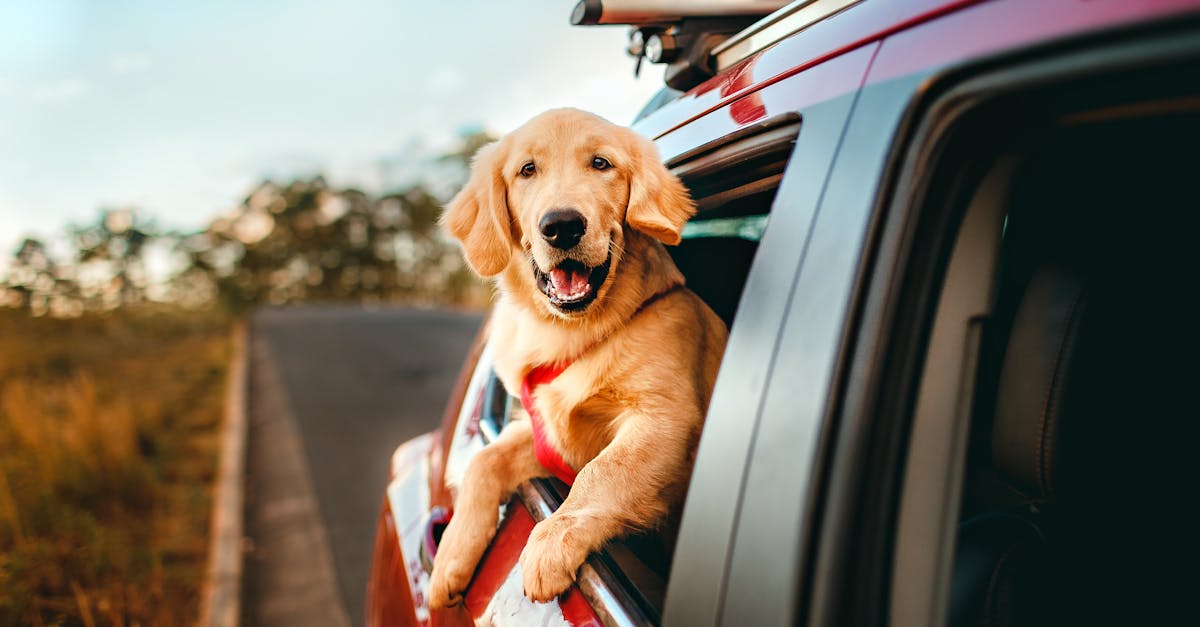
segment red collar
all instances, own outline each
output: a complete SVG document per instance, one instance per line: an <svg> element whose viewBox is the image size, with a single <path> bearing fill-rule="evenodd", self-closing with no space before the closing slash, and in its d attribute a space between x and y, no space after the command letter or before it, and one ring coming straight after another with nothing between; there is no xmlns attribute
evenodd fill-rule
<svg viewBox="0 0 1200 627"><path fill-rule="evenodd" d="M553 381L571 364L567 363L562 365L538 366L529 371L522 381L520 393L520 400L529 416L533 431L535 456L540 464L568 485L572 485L577 475L576 471L569 466L558 451L548 440L542 417L535 407L533 392L538 386Z"/></svg>
<svg viewBox="0 0 1200 627"><path fill-rule="evenodd" d="M549 383L558 377L572 362L558 364L536 366L527 373L521 383L520 400L528 415L533 429L535 456L540 464L569 486L572 485L578 473L564 460L561 454L548 440L543 420L534 404L534 390L540 385ZM658 300L682 287L682 285L675 285L646 299L633 314L635 316Z"/></svg>

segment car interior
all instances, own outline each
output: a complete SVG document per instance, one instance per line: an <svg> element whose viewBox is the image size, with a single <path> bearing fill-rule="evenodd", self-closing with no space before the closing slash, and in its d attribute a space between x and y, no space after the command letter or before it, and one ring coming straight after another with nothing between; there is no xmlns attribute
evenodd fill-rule
<svg viewBox="0 0 1200 627"><path fill-rule="evenodd" d="M1176 576L1189 568L1178 551L1186 539L1177 504L1188 493L1186 443L1195 413L1186 375L1195 359L1189 285L1195 285L1196 248L1192 243L1197 198L1195 176L1199 173L1200 101L1192 97L1169 97L1067 114L1016 139L1020 156L1011 179L993 314L985 325L970 430L948 619L950 625L1106 624L1117 616L1149 615L1183 599Z"/></svg>

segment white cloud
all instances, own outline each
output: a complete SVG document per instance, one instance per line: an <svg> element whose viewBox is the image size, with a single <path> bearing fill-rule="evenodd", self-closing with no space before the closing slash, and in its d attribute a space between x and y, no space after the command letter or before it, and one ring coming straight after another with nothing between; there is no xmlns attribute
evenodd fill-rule
<svg viewBox="0 0 1200 627"><path fill-rule="evenodd" d="M108 62L108 67L111 72L115 74L128 74L142 71L149 67L150 63L150 59L146 54L140 53L120 53L111 57Z"/></svg>

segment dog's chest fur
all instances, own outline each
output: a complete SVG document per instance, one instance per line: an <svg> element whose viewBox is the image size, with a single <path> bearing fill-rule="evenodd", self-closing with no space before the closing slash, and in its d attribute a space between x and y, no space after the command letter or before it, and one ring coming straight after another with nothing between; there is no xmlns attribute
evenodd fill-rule
<svg viewBox="0 0 1200 627"><path fill-rule="evenodd" d="M534 400L552 445L575 470L579 469L598 454L612 439L614 434L612 426L624 409L619 393L606 385L605 374L598 366L598 355L585 354L571 363L555 380L534 389ZM497 307L491 331L492 344L495 348L494 366L498 376L509 392L515 396L519 392L523 378L533 367L554 362L555 358L543 349L540 342L528 340L547 330L531 328L521 320L522 316L506 317L502 307Z"/></svg>

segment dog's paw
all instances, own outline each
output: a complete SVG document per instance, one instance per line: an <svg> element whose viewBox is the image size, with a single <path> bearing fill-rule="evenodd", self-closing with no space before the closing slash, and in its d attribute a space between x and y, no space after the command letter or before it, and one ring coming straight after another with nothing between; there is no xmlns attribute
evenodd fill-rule
<svg viewBox="0 0 1200 627"><path fill-rule="evenodd" d="M577 572L586 557L586 552L577 551L565 535L557 530L554 519L548 519L535 526L520 557L525 595L534 602L547 602L566 592L576 579Z"/></svg>
<svg viewBox="0 0 1200 627"><path fill-rule="evenodd" d="M465 579L458 573L449 573L447 568L436 564L430 580L428 602L430 610L444 609L460 604L463 600L463 593L469 583L469 572Z"/></svg>
<svg viewBox="0 0 1200 627"><path fill-rule="evenodd" d="M435 558L429 586L429 606L431 610L443 609L460 604L463 600L463 594L467 588L473 575L474 565L468 565L465 560L460 559L448 549L443 541L443 550L438 552Z"/></svg>

